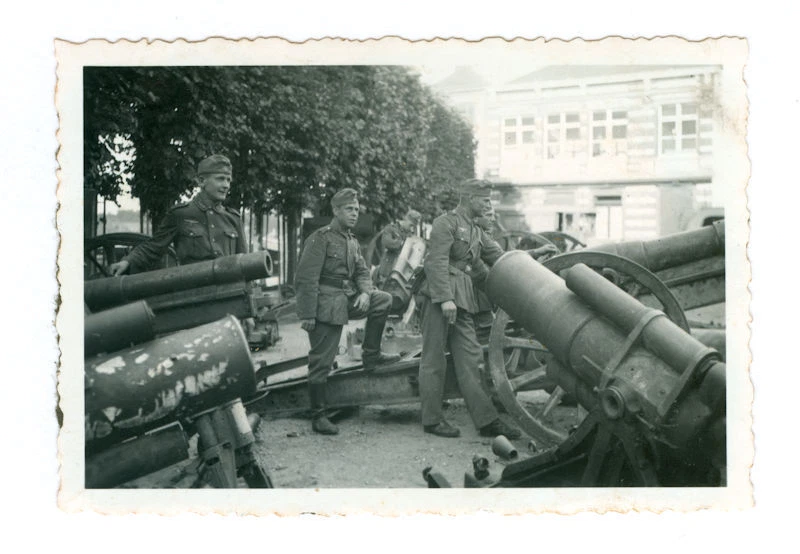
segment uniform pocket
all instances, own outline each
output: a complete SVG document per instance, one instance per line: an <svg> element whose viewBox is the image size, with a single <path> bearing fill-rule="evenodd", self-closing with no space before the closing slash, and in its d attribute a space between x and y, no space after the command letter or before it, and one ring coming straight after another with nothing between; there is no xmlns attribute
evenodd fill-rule
<svg viewBox="0 0 800 554"><path fill-rule="evenodd" d="M226 231L225 234L227 241L227 250L226 254L236 254L237 245L239 234L234 231Z"/></svg>
<svg viewBox="0 0 800 554"><path fill-rule="evenodd" d="M341 244L334 244L328 243L328 247L327 254L332 258L339 258L343 260L347 252L347 248Z"/></svg>
<svg viewBox="0 0 800 554"><path fill-rule="evenodd" d="M180 228L179 239L176 243L176 250L179 260L183 260L186 258L200 259L205 258L209 248L209 243L206 229L201 223L193 221L183 221Z"/></svg>

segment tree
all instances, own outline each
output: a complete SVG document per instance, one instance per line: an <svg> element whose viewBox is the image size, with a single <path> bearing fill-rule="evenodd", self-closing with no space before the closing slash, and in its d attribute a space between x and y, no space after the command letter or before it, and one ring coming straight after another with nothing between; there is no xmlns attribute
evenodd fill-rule
<svg viewBox="0 0 800 554"><path fill-rule="evenodd" d="M114 201L127 184L147 213L157 221L171 204L192 191L195 163L214 152L230 157L234 175L230 203L260 213L273 209L285 214L299 214L304 207L323 212L333 191L348 186L360 191L363 204L381 223L397 217L412 205L432 217L435 192L473 175L475 145L469 127L405 68L394 66L274 66L266 67L169 67L85 68L84 107L85 186Z"/></svg>

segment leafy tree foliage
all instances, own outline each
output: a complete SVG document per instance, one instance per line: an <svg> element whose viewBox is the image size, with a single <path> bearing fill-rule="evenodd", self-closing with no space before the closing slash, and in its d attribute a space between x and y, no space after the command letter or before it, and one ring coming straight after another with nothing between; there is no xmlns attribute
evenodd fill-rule
<svg viewBox="0 0 800 554"><path fill-rule="evenodd" d="M85 68L84 102L85 186L114 201L127 184L153 219L159 219L170 205L193 189L194 164L207 155L218 152L231 158L234 178L230 204L261 212L273 209L283 213L298 213L302 207L325 213L329 197L342 186L358 189L367 210L381 222L400 216L411 206L430 216L436 215L435 194L474 174L474 141L469 126L405 68L396 66L294 66L238 67L165 67Z"/></svg>

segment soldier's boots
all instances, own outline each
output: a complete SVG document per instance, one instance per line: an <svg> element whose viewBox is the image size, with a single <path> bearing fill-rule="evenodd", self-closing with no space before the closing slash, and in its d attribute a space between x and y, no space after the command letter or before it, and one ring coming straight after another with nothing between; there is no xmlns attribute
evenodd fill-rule
<svg viewBox="0 0 800 554"><path fill-rule="evenodd" d="M450 425L447 421L443 420L437 424L424 426L424 432L447 438L455 438L460 436L460 430Z"/></svg>
<svg viewBox="0 0 800 554"><path fill-rule="evenodd" d="M326 399L327 383L309 383L309 394L312 413L312 430L317 433L327 435L335 435L339 432L338 427L327 418L326 413L327 401Z"/></svg>
<svg viewBox="0 0 800 554"><path fill-rule="evenodd" d="M364 370L372 370L381 365L390 364L399 361L402 357L398 354L387 354L380 351L376 353L372 353L366 352L362 354L362 359Z"/></svg>
<svg viewBox="0 0 800 554"><path fill-rule="evenodd" d="M509 439L519 439L522 435L520 430L514 427L508 425L499 418L479 429L479 434L484 437L494 437L502 435Z"/></svg>
<svg viewBox="0 0 800 554"><path fill-rule="evenodd" d="M312 422L312 430L317 433L325 435L337 435L339 431L337 426L330 421L324 414L314 418Z"/></svg>

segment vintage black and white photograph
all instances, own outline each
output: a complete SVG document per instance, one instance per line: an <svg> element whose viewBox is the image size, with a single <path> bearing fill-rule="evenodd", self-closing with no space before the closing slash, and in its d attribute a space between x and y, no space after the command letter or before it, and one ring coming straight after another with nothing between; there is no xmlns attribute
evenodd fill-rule
<svg viewBox="0 0 800 554"><path fill-rule="evenodd" d="M210 44L60 44L60 232L61 334L62 503L149 507L162 491L182 506L214 506L217 489L275 489L245 497L267 511L280 488L311 504L323 489L348 489L348 499L369 498L370 490L427 490L415 505L441 506L446 493L430 489L462 489L479 506L481 489L501 490L524 509L536 488L538 500L563 498L588 507L596 497L623 507L649 501L664 508L747 503L751 449L747 339L746 184L744 45L734 38L693 45L673 38L642 43L622 39L588 44L488 41L413 45L400 40L358 44L249 44L226 50Z"/></svg>

